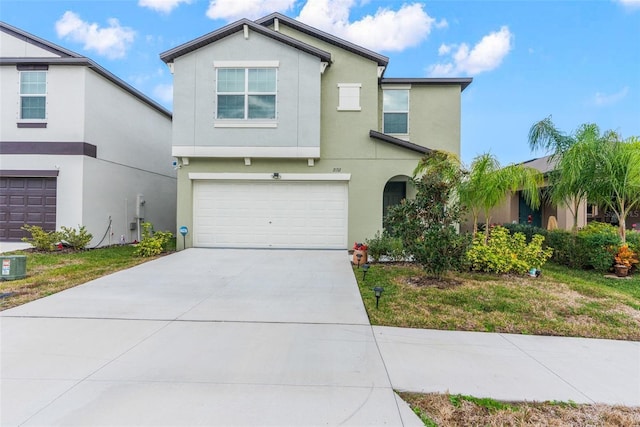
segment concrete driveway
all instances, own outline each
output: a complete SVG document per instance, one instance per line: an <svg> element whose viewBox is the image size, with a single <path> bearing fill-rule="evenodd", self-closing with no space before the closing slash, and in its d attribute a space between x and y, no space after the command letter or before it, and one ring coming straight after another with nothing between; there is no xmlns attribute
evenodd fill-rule
<svg viewBox="0 0 640 427"><path fill-rule="evenodd" d="M236 250L189 249L4 312L0 316L1 353L1 425L375 425L421 425L420 421L394 393L344 251Z"/></svg>

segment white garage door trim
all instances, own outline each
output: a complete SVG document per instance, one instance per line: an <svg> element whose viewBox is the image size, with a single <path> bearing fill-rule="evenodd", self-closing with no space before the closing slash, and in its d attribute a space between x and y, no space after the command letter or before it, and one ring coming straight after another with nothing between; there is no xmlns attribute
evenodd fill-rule
<svg viewBox="0 0 640 427"><path fill-rule="evenodd" d="M349 174L279 174L276 180L272 174L203 174L193 173L188 176L194 180L193 191L193 207L194 247L275 248L302 248L345 249L347 245L348 213L348 184Z"/></svg>

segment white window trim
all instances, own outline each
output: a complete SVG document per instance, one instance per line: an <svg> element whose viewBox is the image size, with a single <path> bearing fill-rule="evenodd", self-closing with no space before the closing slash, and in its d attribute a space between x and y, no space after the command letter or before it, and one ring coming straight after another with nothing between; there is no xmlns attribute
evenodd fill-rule
<svg viewBox="0 0 640 427"><path fill-rule="evenodd" d="M410 86L406 87L402 86L395 86L391 87L387 87L385 90L383 87L383 91L402 90L407 90L407 111L386 111L384 107L384 102L383 100L382 113L382 129L384 133L391 135L406 137L410 135L410 115L411 95ZM407 133L388 133L384 132L385 127L384 118L386 113L407 113ZM404 138L402 139L408 139Z"/></svg>
<svg viewBox="0 0 640 427"><path fill-rule="evenodd" d="M337 86L339 90L339 104L337 108L338 111L361 111L360 98L362 84L358 83L338 83ZM358 89L357 102L357 106L351 104L346 100L352 100L356 98L352 97L347 97L345 93L342 89Z"/></svg>
<svg viewBox="0 0 640 427"><path fill-rule="evenodd" d="M47 121L48 117L48 85L49 87L48 79L49 75L47 70L20 70L18 77L18 93L19 99L17 115L17 123L43 123ZM21 90L22 76L23 73L32 73L35 72L45 72L45 92L42 94L22 94ZM22 97L41 97L43 96L45 97L45 113L44 118L22 118Z"/></svg>

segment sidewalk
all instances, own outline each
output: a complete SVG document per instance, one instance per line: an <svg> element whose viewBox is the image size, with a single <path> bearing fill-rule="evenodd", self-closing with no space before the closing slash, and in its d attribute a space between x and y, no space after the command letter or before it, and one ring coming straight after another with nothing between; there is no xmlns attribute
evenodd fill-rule
<svg viewBox="0 0 640 427"><path fill-rule="evenodd" d="M573 401L577 403L600 403L640 407L640 342L577 338L470 332L408 329L377 326L373 330L394 389L401 391L424 392L450 392L509 401Z"/></svg>

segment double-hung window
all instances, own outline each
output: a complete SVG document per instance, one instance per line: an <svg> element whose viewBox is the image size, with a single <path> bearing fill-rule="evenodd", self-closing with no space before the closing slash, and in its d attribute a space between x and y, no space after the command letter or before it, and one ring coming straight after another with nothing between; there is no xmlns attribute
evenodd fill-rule
<svg viewBox="0 0 640 427"><path fill-rule="evenodd" d="M390 134L409 134L409 89L389 89L387 90L383 90L383 132Z"/></svg>
<svg viewBox="0 0 640 427"><path fill-rule="evenodd" d="M44 120L46 117L46 111L47 71L20 71L20 119L27 120Z"/></svg>
<svg viewBox="0 0 640 427"><path fill-rule="evenodd" d="M276 120L277 68L271 67L255 68L216 68L216 92L217 102L216 119L263 120Z"/></svg>

